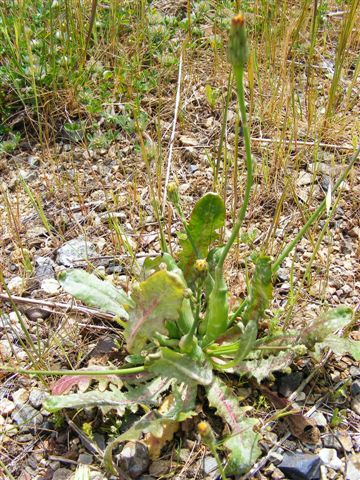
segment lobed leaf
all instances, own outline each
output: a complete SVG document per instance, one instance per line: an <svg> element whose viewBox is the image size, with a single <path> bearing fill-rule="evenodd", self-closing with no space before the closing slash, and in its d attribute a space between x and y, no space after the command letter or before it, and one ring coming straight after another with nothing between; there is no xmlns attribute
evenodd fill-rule
<svg viewBox="0 0 360 480"><path fill-rule="evenodd" d="M334 353L341 355L348 353L357 361L360 361L360 341L356 341L348 338L342 338L338 336L334 335L330 335L325 338L323 342L316 344L315 349L316 352L321 350L327 347L334 351Z"/></svg>
<svg viewBox="0 0 360 480"><path fill-rule="evenodd" d="M327 336L332 334L350 324L352 320L353 313L351 308L342 306L331 310L321 315L301 332L301 343L304 343L308 348L312 348L317 343L323 342Z"/></svg>
<svg viewBox="0 0 360 480"><path fill-rule="evenodd" d="M63 289L88 306L98 308L102 311L115 314L127 320L129 316L126 309L134 306L133 302L121 288L115 288L110 282L101 280L93 274L89 274L85 270L77 269L61 272L58 277L60 283Z"/></svg>
<svg viewBox="0 0 360 480"><path fill-rule="evenodd" d="M290 351L285 351L275 355L271 355L266 358L262 358L260 359L243 361L239 363L232 371L238 374L250 376L255 378L260 384L263 379L268 377L270 373L281 370L286 367L290 365L294 359L294 353Z"/></svg>
<svg viewBox="0 0 360 480"><path fill-rule="evenodd" d="M189 355L176 352L168 348L164 347L159 349L160 351L160 355L150 360L146 365L149 370L162 376L169 378L174 378L180 382L200 384L201 385L209 385L212 380L212 368L208 362L200 362L195 360L191 357Z"/></svg>
<svg viewBox="0 0 360 480"><path fill-rule="evenodd" d="M179 316L179 312L184 298L185 288L178 276L175 274L163 270L157 272L141 283L137 289L133 292L132 297L135 307L130 312L125 334L127 341L127 348L130 353L139 353L148 339L151 339L154 332L166 333L165 321L176 321Z"/></svg>
<svg viewBox="0 0 360 480"><path fill-rule="evenodd" d="M209 247L217 237L216 230L222 227L225 221L225 208L223 200L218 194L210 192L203 196L196 204L192 212L188 226L188 231L195 246L197 251L195 253L190 238L180 239L180 243L182 248L179 255L180 266L187 280L191 278L192 268L197 258L206 258L208 253Z"/></svg>
<svg viewBox="0 0 360 480"><path fill-rule="evenodd" d="M255 462L261 453L258 443L260 439L260 435L254 431L254 427L258 422L256 419L245 417L245 409L240 407L237 399L231 389L226 386L219 378L215 377L212 383L207 389L207 395L210 406L215 408L217 412L230 427L233 435L225 440L224 444L230 451L228 462L226 468L227 474L241 474L247 472Z"/></svg>

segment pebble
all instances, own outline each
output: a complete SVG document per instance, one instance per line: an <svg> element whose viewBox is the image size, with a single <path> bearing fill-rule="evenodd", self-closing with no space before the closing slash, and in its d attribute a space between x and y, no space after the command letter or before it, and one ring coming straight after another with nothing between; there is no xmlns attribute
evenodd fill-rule
<svg viewBox="0 0 360 480"><path fill-rule="evenodd" d="M63 246L58 249L56 260L57 263L65 266L70 267L74 266L74 262L86 259L86 258L96 256L97 252L95 247L92 243L85 240L81 238L76 238L67 242Z"/></svg>
<svg viewBox="0 0 360 480"><path fill-rule="evenodd" d="M335 470L341 470L343 467L342 461L338 458L336 449L330 448L324 448L320 450L318 454L322 461L326 466L331 468Z"/></svg>
<svg viewBox="0 0 360 480"><path fill-rule="evenodd" d="M149 466L150 462L149 454L148 449L143 443L139 442L129 442L125 444L123 449L117 457L119 462L119 466L129 474L133 478L137 478L147 470Z"/></svg>
<svg viewBox="0 0 360 480"><path fill-rule="evenodd" d="M293 480L320 480L320 467L321 461L319 456L311 454L295 453L291 453L285 452L283 460L278 467L284 474Z"/></svg>
<svg viewBox="0 0 360 480"><path fill-rule="evenodd" d="M22 179L23 181L28 182L36 179L37 177L37 173L33 171L30 171L21 169L19 170L18 179L20 180Z"/></svg>
<svg viewBox="0 0 360 480"><path fill-rule="evenodd" d="M15 403L10 400L6 398L2 398L0 402L0 415L5 415L5 416L13 412L15 408Z"/></svg>
<svg viewBox="0 0 360 480"><path fill-rule="evenodd" d="M33 388L30 393L29 398L29 403L35 408L40 408L42 405L44 400L49 396L48 392L45 391L38 388Z"/></svg>
<svg viewBox="0 0 360 480"><path fill-rule="evenodd" d="M355 380L352 384L351 389L351 393L352 397L355 397L360 394L360 378L359 380Z"/></svg>
<svg viewBox="0 0 360 480"><path fill-rule="evenodd" d="M290 284L291 283L285 282L280 286L279 291L282 293L287 293L289 292L291 287Z"/></svg>
<svg viewBox="0 0 360 480"><path fill-rule="evenodd" d="M360 368L353 366L351 366L349 370L350 376L354 378L360 377Z"/></svg>
<svg viewBox="0 0 360 480"><path fill-rule="evenodd" d="M40 160L38 156L32 155L30 156L29 156L27 160L29 167L33 169L39 167L40 165Z"/></svg>
<svg viewBox="0 0 360 480"><path fill-rule="evenodd" d="M156 477L166 474L169 470L170 466L170 462L167 460L158 460L153 462L150 466L149 471L150 475L152 475Z"/></svg>
<svg viewBox="0 0 360 480"><path fill-rule="evenodd" d="M74 473L70 470L65 468L59 468L59 469L55 471L53 475L52 480L66 480L70 479L73 474Z"/></svg>
<svg viewBox="0 0 360 480"><path fill-rule="evenodd" d="M26 284L23 278L19 276L16 276L9 280L10 281L6 284L10 292L17 295L21 295L25 289L26 288Z"/></svg>
<svg viewBox="0 0 360 480"><path fill-rule="evenodd" d="M319 411L315 411L311 416L311 417L315 422L318 427L326 427L328 423L323 413Z"/></svg>
<svg viewBox="0 0 360 480"><path fill-rule="evenodd" d="M93 455L86 453L81 453L78 458L78 463L85 465L90 465L92 464L94 459Z"/></svg>
<svg viewBox="0 0 360 480"><path fill-rule="evenodd" d="M18 410L12 413L12 418L15 423L20 426L24 430L38 426L43 423L43 415L40 413L30 405L24 405Z"/></svg>
<svg viewBox="0 0 360 480"><path fill-rule="evenodd" d="M202 467L205 474L206 475L213 479L217 478L219 474L218 467L217 463L215 458L211 456L205 456L203 460L203 464Z"/></svg>
<svg viewBox="0 0 360 480"><path fill-rule="evenodd" d="M299 372L295 372L288 375L286 375L282 376L279 380L279 386L278 390L281 395L285 397L289 397L299 386L301 383L303 379L303 374Z"/></svg>
<svg viewBox="0 0 360 480"><path fill-rule="evenodd" d="M347 464L346 479L349 480L359 480L360 478L360 454L356 454L349 457Z"/></svg>
<svg viewBox="0 0 360 480"><path fill-rule="evenodd" d="M21 388L12 393L12 398L14 402L17 407L24 405L28 400L29 396L29 394L28 390L24 388Z"/></svg>
<svg viewBox="0 0 360 480"><path fill-rule="evenodd" d="M351 405L351 409L358 415L360 415L360 394L357 394L352 400Z"/></svg>
<svg viewBox="0 0 360 480"><path fill-rule="evenodd" d="M58 281L54 278L46 278L41 282L41 286L40 287L45 293L52 294L52 295L57 293L60 289L60 285Z"/></svg>

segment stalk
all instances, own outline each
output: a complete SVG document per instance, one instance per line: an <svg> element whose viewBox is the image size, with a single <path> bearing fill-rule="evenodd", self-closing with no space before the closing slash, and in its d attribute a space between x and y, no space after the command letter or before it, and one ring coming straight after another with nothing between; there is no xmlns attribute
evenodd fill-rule
<svg viewBox="0 0 360 480"><path fill-rule="evenodd" d="M244 71L246 64L248 54L245 29L243 16L240 14L233 18L232 27L232 33L230 43L229 57L233 67L239 106L241 117L245 150L245 160L247 173L246 186L242 205L239 211L237 220L233 228L230 236L222 252L214 275L219 278L222 274L224 262L228 254L231 247L238 236L239 232L244 220L248 205L253 181L253 165L251 152L250 135L247 120L247 115L245 102L244 81Z"/></svg>
<svg viewBox="0 0 360 480"><path fill-rule="evenodd" d="M24 374L28 375L51 376L93 376L116 375L129 375L144 372L145 370L145 366L131 367L129 368L109 370L32 370L22 369L11 367L6 367L0 366L0 371L11 373Z"/></svg>

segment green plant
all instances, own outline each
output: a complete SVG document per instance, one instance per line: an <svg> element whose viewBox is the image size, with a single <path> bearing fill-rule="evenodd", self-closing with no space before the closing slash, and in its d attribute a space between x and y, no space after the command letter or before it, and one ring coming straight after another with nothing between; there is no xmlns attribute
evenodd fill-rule
<svg viewBox="0 0 360 480"><path fill-rule="evenodd" d="M123 328L127 351L126 367L117 370L104 368L50 372L31 370L26 373L64 375L53 388L53 396L44 401L46 408L53 413L65 408L99 407L104 413L115 410L122 417L127 410L147 412L127 430L109 443L105 453L105 465L110 472L117 473L111 457L114 447L127 440L139 438L145 432L159 436L169 422L179 422L195 415L195 404L199 385L204 388L209 403L230 427L231 433L221 442L221 449L229 454L222 475L246 473L261 453L258 444L261 434L254 429L258 420L248 417L246 407L240 407L237 397L218 374L224 372L254 378L260 382L274 371L285 369L299 356L309 352L316 358L324 348L330 348L337 352L348 352L356 358L360 358L359 343L334 334L352 322L352 309L341 307L327 312L300 332L282 328L278 325L267 331L259 331L259 321L266 317L266 310L271 306L273 277L282 262L327 207L325 199L296 236L273 262L263 251L253 256L255 264L247 298L236 308L230 310L224 267L226 259L242 227L250 197L253 180L253 166L245 105L243 79L247 55L247 46L243 16L238 14L233 20L230 43L230 57L236 82L246 155L247 179L243 202L226 245L216 245L219 239L218 231L225 225L225 207L221 196L215 193L208 193L197 202L188 221L182 211L181 202L176 184L169 184L168 197L183 223L183 231L179 232L180 250L176 261L167 251L155 259L145 261L146 279L132 288L131 295L94 275L81 270L71 270L60 273L59 280L64 289L86 304L114 314ZM217 459L219 446L215 441L210 430L203 428L200 432ZM166 413L159 413L157 407L163 394L170 391L173 401ZM334 193L339 187L359 155L359 149L333 188ZM98 388L88 389L93 379L101 380ZM69 393L72 386L81 385L81 393Z"/></svg>

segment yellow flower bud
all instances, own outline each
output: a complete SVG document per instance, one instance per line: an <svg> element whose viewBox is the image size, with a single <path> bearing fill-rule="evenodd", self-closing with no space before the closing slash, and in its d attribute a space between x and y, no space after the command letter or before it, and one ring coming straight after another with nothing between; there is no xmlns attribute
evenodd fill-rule
<svg viewBox="0 0 360 480"><path fill-rule="evenodd" d="M240 13L232 19L230 34L230 39L228 55L230 63L235 67L240 67L244 68L246 64L248 57L248 50L244 18L243 14Z"/></svg>

